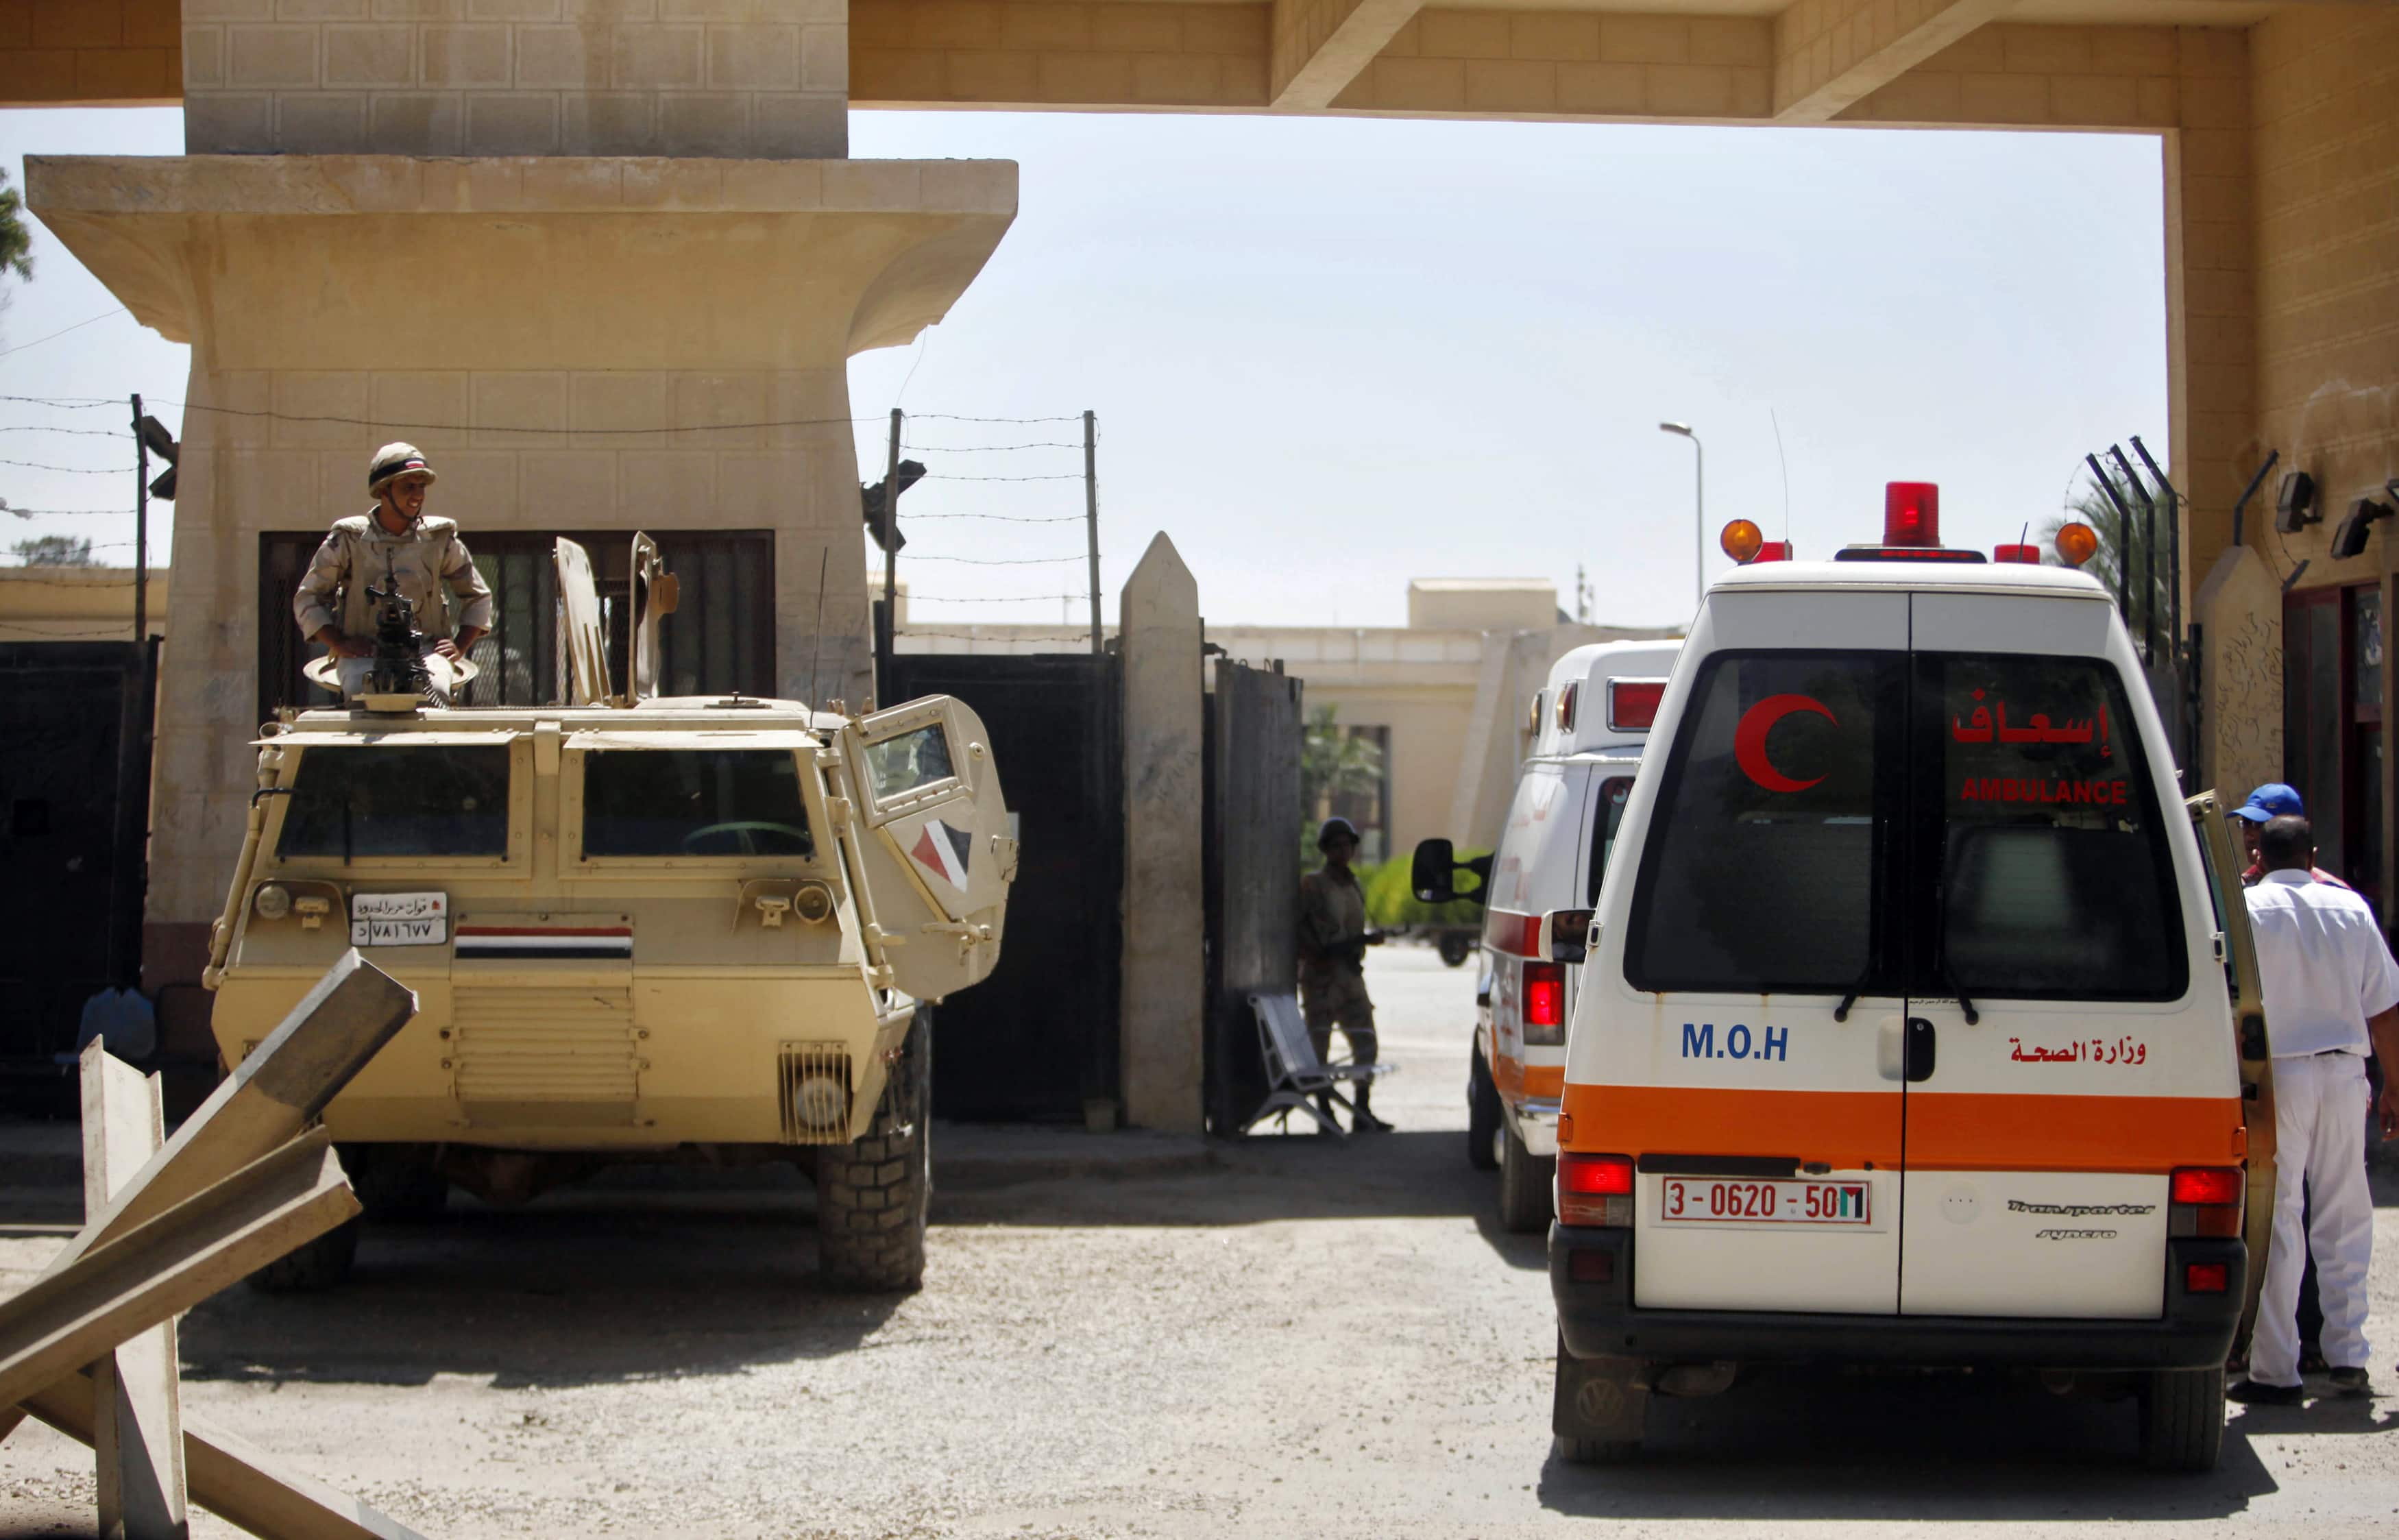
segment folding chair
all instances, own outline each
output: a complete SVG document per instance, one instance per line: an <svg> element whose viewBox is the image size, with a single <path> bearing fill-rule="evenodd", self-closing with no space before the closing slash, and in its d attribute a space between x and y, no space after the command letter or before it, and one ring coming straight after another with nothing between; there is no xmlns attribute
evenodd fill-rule
<svg viewBox="0 0 2399 1540"><path fill-rule="evenodd" d="M1347 1138L1345 1131L1311 1099L1321 1093L1354 1111L1354 1107L1338 1087L1344 1084L1371 1079L1398 1068L1392 1063L1327 1065L1320 1059L1308 1034L1294 994L1251 994L1247 998L1259 1028L1260 1045L1268 1080L1269 1096L1241 1126L1244 1135L1267 1117L1279 1117L1286 1132L1289 1114L1295 1110L1308 1114L1323 1131Z"/></svg>

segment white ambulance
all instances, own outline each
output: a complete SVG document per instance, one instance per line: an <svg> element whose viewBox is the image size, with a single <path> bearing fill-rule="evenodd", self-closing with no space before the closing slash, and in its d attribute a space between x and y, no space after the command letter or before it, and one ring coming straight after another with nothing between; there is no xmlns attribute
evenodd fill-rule
<svg viewBox="0 0 2399 1540"><path fill-rule="evenodd" d="M1754 1362L2040 1371L2053 1387L2139 1397L2146 1455L2163 1468L2212 1469L2222 1433L2226 1362L2248 1292L2243 1203L2270 1144L2267 1087L2243 902L2212 798L2183 806L2169 743L2126 631L2099 582L2005 546L1996 561L1939 544L1936 487L1892 483L1881 544L1843 549L1834 562L1751 562L1712 586L1661 696L1647 769L1635 779L1593 913L1545 916L1541 952L1583 963L1566 1051L1550 1263L1560 1329L1552 1425L1569 1460L1622 1459L1637 1450L1649 1397L1716 1393ZM2058 541L2069 560L2087 559L2096 542L2078 524ZM1725 543L1745 560L1758 540L1743 521Z"/></svg>
<svg viewBox="0 0 2399 1540"><path fill-rule="evenodd" d="M1478 1169L1499 1171L1498 1216L1503 1228L1519 1234L1540 1231L1551 1222L1556 1121L1565 1060L1565 1040L1578 967L1550 960L1535 948L1540 919L1547 911L1586 908L1594 902L1643 747L1681 642L1633 641L1579 646L1561 655L1529 707L1525 757L1504 826L1491 856L1466 864L1483 884L1464 893L1453 886L1457 866L1450 840L1421 842L1412 868L1412 886L1433 902L1464 897L1485 904L1474 1040L1468 1088L1467 1159Z"/></svg>

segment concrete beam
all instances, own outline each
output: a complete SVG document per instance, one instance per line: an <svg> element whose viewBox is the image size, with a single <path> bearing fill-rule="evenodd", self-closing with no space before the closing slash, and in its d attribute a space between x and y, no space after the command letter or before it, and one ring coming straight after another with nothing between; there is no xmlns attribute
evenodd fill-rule
<svg viewBox="0 0 2399 1540"><path fill-rule="evenodd" d="M425 1540L421 1535L359 1501L296 1471L278 1466L270 1456L237 1436L187 1417L183 1427L184 1456L191 1500L247 1532L274 1540ZM94 1382L87 1375L71 1374L28 1398L25 1405L46 1425L88 1446L96 1441Z"/></svg>
<svg viewBox="0 0 2399 1540"><path fill-rule="evenodd" d="M1277 110L1309 111L1325 109L1358 78L1421 8L1422 0L1274 0L1272 23L1271 104Z"/></svg>
<svg viewBox="0 0 2399 1540"><path fill-rule="evenodd" d="M1779 123L1824 124L1861 100L2013 8L2018 0L1796 0L1775 19L1774 116Z"/></svg>
<svg viewBox="0 0 2399 1540"><path fill-rule="evenodd" d="M1166 535L1157 535L1122 589L1120 601L1125 845L1120 995L1121 1079L1126 1120L1134 1127L1167 1132L1202 1132L1205 921L1202 862L1203 744L1202 635L1196 580Z"/></svg>
<svg viewBox="0 0 2399 1540"><path fill-rule="evenodd" d="M96 1412L95 1449L100 1533L109 1540L179 1540L189 1532L180 1421L178 1326L171 1317L119 1344L90 1366ZM164 1141L161 1083L112 1056L97 1038L84 1049L80 1066L86 1213L102 1213L111 1199L154 1156Z"/></svg>
<svg viewBox="0 0 2399 1540"><path fill-rule="evenodd" d="M321 1128L301 1137L144 1223L90 1250L0 1304L0 1404L13 1405L296 1248L354 1217L361 1210Z"/></svg>

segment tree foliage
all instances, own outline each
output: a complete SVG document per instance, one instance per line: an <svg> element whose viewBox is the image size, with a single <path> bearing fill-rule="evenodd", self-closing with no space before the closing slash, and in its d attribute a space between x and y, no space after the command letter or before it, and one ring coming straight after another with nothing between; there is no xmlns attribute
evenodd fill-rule
<svg viewBox="0 0 2399 1540"><path fill-rule="evenodd" d="M1299 838L1303 867L1315 865L1317 831L1321 819L1332 813L1337 797L1373 795L1380 790L1383 771L1382 750L1375 740L1350 732L1336 721L1336 707L1327 705L1310 712L1304 726L1300 750L1302 824Z"/></svg>
<svg viewBox="0 0 2399 1540"><path fill-rule="evenodd" d="M57 567L86 567L94 565L90 538L52 534L20 540L13 545L13 551L26 566Z"/></svg>
<svg viewBox="0 0 2399 1540"><path fill-rule="evenodd" d="M33 276L32 243L30 232L24 221L22 200L19 190L8 186L6 171L0 171L0 272L11 273L21 281L30 281Z"/></svg>

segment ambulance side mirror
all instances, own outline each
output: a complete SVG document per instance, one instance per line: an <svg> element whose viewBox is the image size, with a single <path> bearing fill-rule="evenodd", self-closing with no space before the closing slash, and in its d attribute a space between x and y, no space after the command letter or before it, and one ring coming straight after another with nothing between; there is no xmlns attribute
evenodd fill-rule
<svg viewBox="0 0 2399 1540"><path fill-rule="evenodd" d="M1419 901L1435 904L1450 902L1457 897L1454 886L1455 855L1453 843L1444 837L1421 840L1414 850L1411 871L1411 889Z"/></svg>
<svg viewBox="0 0 2399 1540"><path fill-rule="evenodd" d="M1553 962L1564 964L1581 964L1586 960L1593 915L1591 909L1551 911L1542 916L1537 952Z"/></svg>

